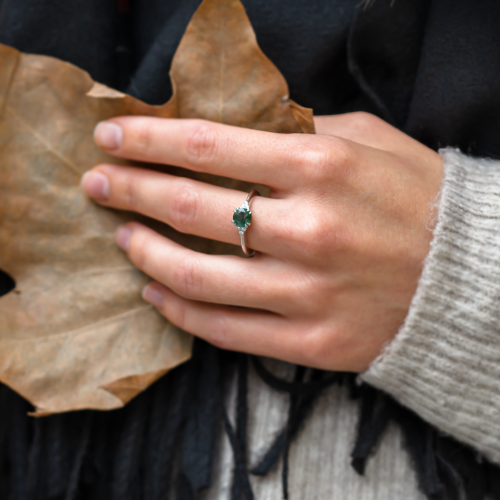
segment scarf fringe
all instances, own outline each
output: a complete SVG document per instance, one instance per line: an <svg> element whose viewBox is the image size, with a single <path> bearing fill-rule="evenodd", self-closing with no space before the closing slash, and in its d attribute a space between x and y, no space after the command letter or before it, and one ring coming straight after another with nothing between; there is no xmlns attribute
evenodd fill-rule
<svg viewBox="0 0 500 500"><path fill-rule="evenodd" d="M481 457L473 450L444 435L387 395L365 384L358 386L354 374L328 372L297 367L292 381L278 378L256 357L222 351L197 339L191 360L168 374L122 409L108 412L82 411L35 419L26 415L32 409L26 401L5 386L0 386L0 498L15 500L194 500L211 484L216 445L220 432L226 432L233 452L234 464L231 500L254 500L250 475L264 476L282 463L283 498L294 497L288 486L290 446L298 435L324 389L334 384L347 386L360 409L356 439L351 456L351 465L358 474L363 475L369 459L375 454L389 424L398 425L402 431L406 449L412 460L420 489L429 500L473 500L500 499L500 468ZM249 361L263 381L275 390L287 393L290 398L287 423L256 466L248 468L248 383ZM234 427L224 405L225 386L231 371L237 369L237 391Z"/></svg>

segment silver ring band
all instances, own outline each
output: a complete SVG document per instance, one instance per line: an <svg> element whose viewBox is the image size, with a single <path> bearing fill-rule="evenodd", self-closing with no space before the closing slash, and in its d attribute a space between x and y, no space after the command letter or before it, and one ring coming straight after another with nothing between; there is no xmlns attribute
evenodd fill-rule
<svg viewBox="0 0 500 500"><path fill-rule="evenodd" d="M248 195L246 199L242 206L236 208L233 212L233 217L232 222L237 228L240 234L242 251L249 257L253 257L255 255L255 251L248 248L245 241L245 233L248 227L250 226L252 218L252 213L249 206L249 203L253 197L260 196L260 193L254 189Z"/></svg>

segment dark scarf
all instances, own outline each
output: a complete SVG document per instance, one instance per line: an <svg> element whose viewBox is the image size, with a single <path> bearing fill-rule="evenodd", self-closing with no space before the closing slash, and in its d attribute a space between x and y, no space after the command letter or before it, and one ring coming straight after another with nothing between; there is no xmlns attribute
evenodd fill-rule
<svg viewBox="0 0 500 500"><path fill-rule="evenodd" d="M457 500L462 487L468 500L482 500L488 494L500 500L500 469L484 460L479 461L476 452L445 436L385 394L366 385L356 386L354 374L324 372L297 367L293 381L278 380L257 358L222 351L197 340L192 360L168 374L121 410L110 412L83 411L37 419L26 416L31 406L5 386L0 386L0 499L22 500L77 499L101 500L172 499L190 500L209 485L217 436L223 430L227 433L234 453L232 500L253 499L248 473L264 475L282 459L284 492L287 494L288 449L324 388L333 384L346 384L360 404L357 439L351 456L353 468L362 475L368 458L373 454L389 421L400 425L423 493L431 500ZM457 146L468 153L500 158L500 91L500 4L492 0L395 0L377 0L369 9L357 8L358 0L287 0L243 0L262 48L288 79L292 98L322 115L363 109L378 115L430 147ZM60 57L88 70L94 79L128 92L150 103L164 103L170 95L168 72L174 51L199 0L138 0L131 2L111 0L75 0L71 2L27 0L0 0L0 41L25 51ZM266 384L290 395L289 422L258 464L250 472L247 462L247 375L250 363ZM223 405L226 381L236 369L239 380L234 428ZM0 295L14 288L12 280L0 272Z"/></svg>

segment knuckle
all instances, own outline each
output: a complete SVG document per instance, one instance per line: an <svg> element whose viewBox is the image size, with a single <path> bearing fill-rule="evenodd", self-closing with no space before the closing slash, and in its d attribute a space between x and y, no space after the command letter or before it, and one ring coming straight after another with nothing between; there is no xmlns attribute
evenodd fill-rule
<svg viewBox="0 0 500 500"><path fill-rule="evenodd" d="M218 145L218 141L217 132L214 126L208 122L200 120L199 121L195 121L191 129L188 133L186 148L189 161L194 165L203 166L210 162L217 155Z"/></svg>
<svg viewBox="0 0 500 500"><path fill-rule="evenodd" d="M304 328L300 338L298 347L304 358L304 362L310 365L313 364L317 364L325 355L325 347L331 350L331 345L326 345L325 338L325 330L322 324L313 324Z"/></svg>
<svg viewBox="0 0 500 500"><path fill-rule="evenodd" d="M231 349L232 345L231 341L232 337L230 329L228 323L227 318L220 314L218 314L214 317L212 317L207 328L206 336L206 340L210 343L222 349Z"/></svg>
<svg viewBox="0 0 500 500"><path fill-rule="evenodd" d="M327 365L331 360L332 356L337 357L342 357L347 348L347 339L344 331L336 325L324 323L316 323L306 328L300 342L300 347L306 358L305 363L316 366Z"/></svg>
<svg viewBox="0 0 500 500"><path fill-rule="evenodd" d="M332 254L347 250L351 247L350 234L346 225L339 220L335 215L326 215L324 210L315 209L301 217L295 218L294 223L289 225L283 226L281 233L277 236L296 252L304 256L309 260L318 260L322 261L327 258L331 257Z"/></svg>
<svg viewBox="0 0 500 500"><path fill-rule="evenodd" d="M351 251L353 247L351 234L347 225L339 220L332 219L329 224L322 224L325 226L320 233L318 237L319 244L323 252L327 251L331 254L332 252L337 253Z"/></svg>
<svg viewBox="0 0 500 500"><path fill-rule="evenodd" d="M374 115L370 113L360 111L349 114L355 128L360 131L369 131L375 128L386 125L386 122Z"/></svg>
<svg viewBox="0 0 500 500"><path fill-rule="evenodd" d="M309 178L319 176L325 171L330 160L330 155L328 149L324 147L324 144L314 139L308 139L297 145L290 151L293 156L293 160L297 168Z"/></svg>
<svg viewBox="0 0 500 500"><path fill-rule="evenodd" d="M329 138L328 141L330 144L331 160L328 173L330 178L333 178L337 181L350 177L351 172L356 162L355 153L351 144L343 139L339 138Z"/></svg>
<svg viewBox="0 0 500 500"><path fill-rule="evenodd" d="M146 269L148 265L149 251L150 245L148 245L147 238L142 234L133 231L130 238L129 256L135 266L142 270Z"/></svg>
<svg viewBox="0 0 500 500"><path fill-rule="evenodd" d="M174 291L185 298L197 299L200 295L202 290L202 276L199 269L199 265L191 258L186 258L177 264L172 277Z"/></svg>
<svg viewBox="0 0 500 500"><path fill-rule="evenodd" d="M141 120L137 126L135 131L134 144L134 148L139 155L147 157L150 156L150 152L154 141L153 127L153 123L149 120Z"/></svg>
<svg viewBox="0 0 500 500"><path fill-rule="evenodd" d="M301 248L305 246L308 247L312 242L306 238L306 234L310 234L309 221L296 217L293 224L284 224L274 229L274 237L278 240L286 244L287 247L292 248L296 251L300 251Z"/></svg>
<svg viewBox="0 0 500 500"><path fill-rule="evenodd" d="M294 160L297 167L309 180L311 184L316 185L332 179L339 180L339 177L348 172L354 163L354 151L347 141L343 139L335 137L320 137L316 138L309 138L298 146L293 150Z"/></svg>
<svg viewBox="0 0 500 500"><path fill-rule="evenodd" d="M185 232L192 228L196 223L199 205L199 197L193 182L187 179L177 179L170 201L169 212L171 221L171 225L176 229L180 231Z"/></svg>
<svg viewBox="0 0 500 500"><path fill-rule="evenodd" d="M325 231L325 221L323 216L322 218L319 214L315 213L309 216L301 225L301 238L308 246L312 244L316 247L323 242L323 238Z"/></svg>
<svg viewBox="0 0 500 500"><path fill-rule="evenodd" d="M281 295L289 307L291 312L295 312L299 310L306 311L308 315L314 315L323 310L325 298L323 291L325 291L324 278L319 278L313 271L300 275L294 277L292 286L289 281L286 283Z"/></svg>
<svg viewBox="0 0 500 500"><path fill-rule="evenodd" d="M126 208L132 211L137 211L138 205L138 194L137 183L132 176L127 176L124 183L123 194Z"/></svg>
<svg viewBox="0 0 500 500"><path fill-rule="evenodd" d="M169 309L167 314L164 315L177 326L182 329L186 331L187 321L187 306L183 301L179 301L175 308Z"/></svg>

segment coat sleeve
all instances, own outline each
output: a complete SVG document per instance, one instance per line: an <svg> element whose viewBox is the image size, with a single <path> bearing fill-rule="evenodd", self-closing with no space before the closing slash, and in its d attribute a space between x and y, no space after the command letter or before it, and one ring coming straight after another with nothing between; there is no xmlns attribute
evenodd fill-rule
<svg viewBox="0 0 500 500"><path fill-rule="evenodd" d="M446 433L478 450L493 462L500 463L500 160L468 158L457 150L448 148L440 151L445 166L445 175L440 194L438 217L429 254L406 320L395 338L361 377L366 382L390 394L397 400Z"/></svg>

